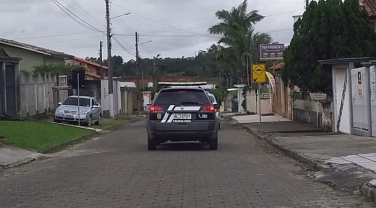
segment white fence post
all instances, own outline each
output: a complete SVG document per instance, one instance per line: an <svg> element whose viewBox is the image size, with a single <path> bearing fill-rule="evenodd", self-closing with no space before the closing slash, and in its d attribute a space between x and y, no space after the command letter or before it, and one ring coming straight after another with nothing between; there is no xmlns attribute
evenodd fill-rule
<svg viewBox="0 0 376 208"><path fill-rule="evenodd" d="M35 79L33 79L34 83L33 81L34 86L34 90L35 100L35 105L36 115L38 112L38 103L37 88L37 83Z"/></svg>
<svg viewBox="0 0 376 208"><path fill-rule="evenodd" d="M46 83L47 79L46 78L46 74L44 74L44 78L43 82L44 80L43 87L43 103L44 111L47 112L46 97Z"/></svg>

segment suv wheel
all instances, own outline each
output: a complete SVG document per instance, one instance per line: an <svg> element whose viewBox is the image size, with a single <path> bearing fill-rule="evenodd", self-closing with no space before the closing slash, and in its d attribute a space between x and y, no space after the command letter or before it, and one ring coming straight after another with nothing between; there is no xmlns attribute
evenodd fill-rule
<svg viewBox="0 0 376 208"><path fill-rule="evenodd" d="M148 150L156 150L156 145L157 145L155 140L149 136L148 137Z"/></svg>
<svg viewBox="0 0 376 208"><path fill-rule="evenodd" d="M217 150L218 148L218 135L217 133L214 139L209 141L208 144L209 142L209 149L212 150Z"/></svg>

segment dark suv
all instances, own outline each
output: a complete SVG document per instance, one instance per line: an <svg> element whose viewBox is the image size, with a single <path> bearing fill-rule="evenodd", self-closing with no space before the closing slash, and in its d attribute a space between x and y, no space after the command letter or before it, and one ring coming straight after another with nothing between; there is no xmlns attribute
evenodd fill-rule
<svg viewBox="0 0 376 208"><path fill-rule="evenodd" d="M219 121L216 115L216 109L219 109L219 104L213 105L208 96L203 89L199 88L179 87L173 88L165 88L159 91L149 108L150 114L147 124L148 142L148 149L152 150L156 149L156 145L169 141L197 141L208 144L211 150L217 150L218 146L218 123Z"/></svg>

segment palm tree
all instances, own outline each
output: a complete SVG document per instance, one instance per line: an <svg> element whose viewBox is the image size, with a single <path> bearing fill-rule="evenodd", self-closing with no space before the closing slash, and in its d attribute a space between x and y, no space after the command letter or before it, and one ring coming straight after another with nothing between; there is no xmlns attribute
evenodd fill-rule
<svg viewBox="0 0 376 208"><path fill-rule="evenodd" d="M268 44L272 42L272 38L268 34L264 33L259 33L257 32L253 34L251 39L251 43L253 46L254 51L253 51L252 55L254 63L258 61L260 61L260 52L259 54L260 48L260 44Z"/></svg>
<svg viewBox="0 0 376 208"><path fill-rule="evenodd" d="M239 80L243 82L246 78L245 67L243 63L242 58L243 54L249 54L256 58L257 58L256 54L258 54L256 50L251 50L251 44L257 46L261 43L270 43L271 39L270 36L264 33L254 33L254 25L265 17L259 15L257 10L254 10L248 13L247 12L247 0L243 0L245 1L237 7L232 8L231 11L222 10L215 13L217 17L221 22L209 28L209 32L212 34L219 34L223 36L218 42L218 44L223 44L224 47L221 48L223 57L225 55L227 60L231 60L231 64L234 68L233 69L233 73L235 73Z"/></svg>

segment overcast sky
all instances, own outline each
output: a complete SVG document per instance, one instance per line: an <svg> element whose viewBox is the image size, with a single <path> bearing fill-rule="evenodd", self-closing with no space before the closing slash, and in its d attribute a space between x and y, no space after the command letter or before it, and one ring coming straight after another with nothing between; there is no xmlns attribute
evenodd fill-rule
<svg viewBox="0 0 376 208"><path fill-rule="evenodd" d="M220 22L215 16L215 12L223 9L228 10L239 5L244 0L110 0L110 16L115 17L130 12L130 14L111 19L113 34L121 46L113 39L112 55L121 55L125 60L134 59L135 50L135 31L140 33L140 44L139 48L140 56L144 58L151 58L159 53L163 57L191 57L201 50L205 50L218 41L218 37L208 33L208 27ZM55 0L70 11L67 13L76 18L76 21L67 15L51 0L1 0L0 37L64 52L79 57L98 57L100 40L104 42L103 54L105 59L107 57L105 28L105 0ZM260 14L266 16L262 21L256 24L256 31L268 33L272 36L273 40L288 45L292 37L293 20L292 16L302 14L305 6L305 0L248 0L248 11L258 10ZM89 26L81 21L87 22Z"/></svg>

